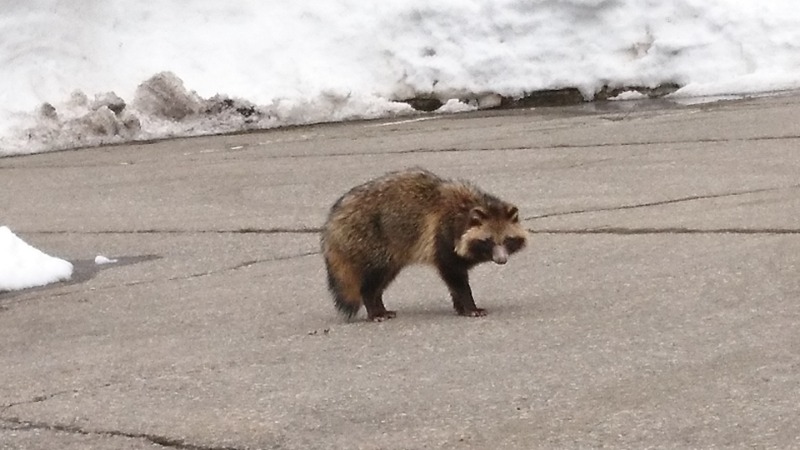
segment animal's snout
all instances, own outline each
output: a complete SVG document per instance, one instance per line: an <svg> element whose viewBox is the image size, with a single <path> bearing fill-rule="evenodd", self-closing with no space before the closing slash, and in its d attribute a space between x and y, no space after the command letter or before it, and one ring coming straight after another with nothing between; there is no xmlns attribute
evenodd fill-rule
<svg viewBox="0 0 800 450"><path fill-rule="evenodd" d="M492 259L496 264L505 264L508 260L509 254L505 247L501 245L497 245L493 248Z"/></svg>

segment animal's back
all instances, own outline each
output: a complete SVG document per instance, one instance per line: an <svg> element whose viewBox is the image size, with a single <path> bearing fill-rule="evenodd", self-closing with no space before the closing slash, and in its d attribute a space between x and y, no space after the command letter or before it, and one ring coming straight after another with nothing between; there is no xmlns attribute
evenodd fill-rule
<svg viewBox="0 0 800 450"><path fill-rule="evenodd" d="M416 243L429 231L428 227L434 220L435 210L441 203L439 188L445 181L432 173L421 169L407 171L391 173L354 188L342 196L333 206L323 232L323 245L349 252L349 257L365 262L379 260L400 263L402 259L415 259Z"/></svg>

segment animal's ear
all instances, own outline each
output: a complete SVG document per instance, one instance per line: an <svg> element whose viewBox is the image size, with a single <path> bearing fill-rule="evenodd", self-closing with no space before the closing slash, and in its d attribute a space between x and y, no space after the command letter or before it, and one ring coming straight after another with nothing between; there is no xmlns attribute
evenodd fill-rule
<svg viewBox="0 0 800 450"><path fill-rule="evenodd" d="M519 222L519 212L517 207L515 206L510 206L507 211L507 216L510 221L515 223Z"/></svg>
<svg viewBox="0 0 800 450"><path fill-rule="evenodd" d="M479 206L471 208L469 215L469 227L473 227L482 225L488 216L486 210Z"/></svg>

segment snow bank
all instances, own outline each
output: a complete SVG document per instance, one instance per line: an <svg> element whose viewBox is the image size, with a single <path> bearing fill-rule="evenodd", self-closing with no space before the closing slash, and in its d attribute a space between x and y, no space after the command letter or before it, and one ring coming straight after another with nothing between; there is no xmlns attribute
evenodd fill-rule
<svg viewBox="0 0 800 450"><path fill-rule="evenodd" d="M728 0L454 0L439 1L395 0L374 4L349 0L279 2L250 0L230 3L208 0L177 2L30 0L26 2L4 2L0 34L0 154L21 153L110 142L411 113L411 107L397 101L420 97L461 100L474 107L483 107L480 99L522 96L532 91L574 87L588 100L604 87L651 87L670 82L682 87L678 95L730 94L800 87L800 10L792 0L763 2ZM446 111L470 109L451 102Z"/></svg>
<svg viewBox="0 0 800 450"><path fill-rule="evenodd" d="M45 285L54 282L70 279L73 271L73 266L70 262L50 256L31 246L12 233L8 227L0 225L0 291L16 290Z"/></svg>

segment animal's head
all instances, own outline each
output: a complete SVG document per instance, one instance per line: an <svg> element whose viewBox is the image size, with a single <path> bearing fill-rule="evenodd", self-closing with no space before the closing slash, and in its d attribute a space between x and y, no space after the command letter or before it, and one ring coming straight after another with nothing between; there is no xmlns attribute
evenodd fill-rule
<svg viewBox="0 0 800 450"><path fill-rule="evenodd" d="M520 222L518 207L504 202L493 202L485 205L472 206L468 213L464 230L456 242L455 252L463 258L476 262L492 261L498 264L505 264L508 260L509 256L525 247L527 240L527 232Z"/></svg>

